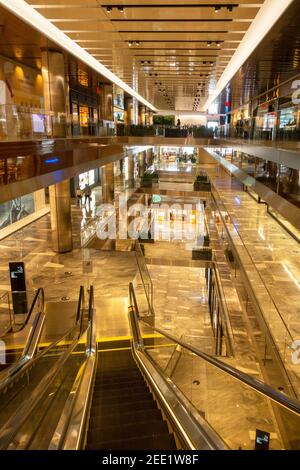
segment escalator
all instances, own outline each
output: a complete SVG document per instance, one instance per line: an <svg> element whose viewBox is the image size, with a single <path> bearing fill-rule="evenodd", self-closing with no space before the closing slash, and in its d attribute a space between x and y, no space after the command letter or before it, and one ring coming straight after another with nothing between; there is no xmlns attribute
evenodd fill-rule
<svg viewBox="0 0 300 470"><path fill-rule="evenodd" d="M88 428L86 450L115 449L123 450L142 449L146 450L151 449L172 450L176 449L174 435L169 433L167 423L163 419L162 415L133 358L131 349L127 349L103 352L98 363Z"/></svg>
<svg viewBox="0 0 300 470"><path fill-rule="evenodd" d="M30 346L31 358L4 383L0 381L0 449L37 450L47 449L52 450L182 450L253 450L257 448L257 436L266 435L269 449L300 449L300 403L296 400L228 364L220 359L203 352L155 326L155 318L141 318L133 285L130 283L129 294L130 303L129 316L131 340L117 339L102 344L97 337L97 318L93 303L93 287L90 288L88 308L81 311L75 331L34 355ZM172 377L167 375L168 365L176 355L176 367L172 369Z"/></svg>

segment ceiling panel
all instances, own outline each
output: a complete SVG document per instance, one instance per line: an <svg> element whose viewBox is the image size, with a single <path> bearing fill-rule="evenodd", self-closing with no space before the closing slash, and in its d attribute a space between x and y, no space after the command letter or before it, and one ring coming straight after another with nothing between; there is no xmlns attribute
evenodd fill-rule
<svg viewBox="0 0 300 470"><path fill-rule="evenodd" d="M205 0L123 0L122 2L115 0L101 2L101 0L27 0L34 8L106 66L157 108L166 108L166 100L159 88L163 87L167 89L169 106L174 109L176 97L196 98L198 83L203 82L202 91L203 98L207 97L208 89L216 82L240 43L264 1L265 0L241 0L234 2Z"/></svg>

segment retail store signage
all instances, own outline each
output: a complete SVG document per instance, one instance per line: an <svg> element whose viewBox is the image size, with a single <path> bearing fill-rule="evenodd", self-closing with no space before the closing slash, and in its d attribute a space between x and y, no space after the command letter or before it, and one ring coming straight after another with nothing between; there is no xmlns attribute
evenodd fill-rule
<svg viewBox="0 0 300 470"><path fill-rule="evenodd" d="M45 162L46 164L50 164L57 163L59 162L59 158L58 157L54 157L52 158L46 159Z"/></svg>
<svg viewBox="0 0 300 470"><path fill-rule="evenodd" d="M270 433L257 429L256 431L255 446L255 450L269 450L270 437Z"/></svg>

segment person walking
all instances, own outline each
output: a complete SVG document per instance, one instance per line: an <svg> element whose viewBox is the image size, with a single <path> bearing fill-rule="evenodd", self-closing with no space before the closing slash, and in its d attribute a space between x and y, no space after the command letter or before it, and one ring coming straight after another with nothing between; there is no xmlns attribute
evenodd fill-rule
<svg viewBox="0 0 300 470"><path fill-rule="evenodd" d="M79 185L78 187L77 185L76 192L77 205L81 206L82 202L82 191Z"/></svg>
<svg viewBox="0 0 300 470"><path fill-rule="evenodd" d="M90 206L91 198L91 188L87 185L86 184L85 191L85 205L86 205L87 201L89 206Z"/></svg>

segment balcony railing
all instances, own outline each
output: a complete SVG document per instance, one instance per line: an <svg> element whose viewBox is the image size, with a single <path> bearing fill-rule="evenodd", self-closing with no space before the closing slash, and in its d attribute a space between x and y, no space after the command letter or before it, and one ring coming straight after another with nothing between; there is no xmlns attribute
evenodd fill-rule
<svg viewBox="0 0 300 470"><path fill-rule="evenodd" d="M32 108L16 105L0 105L0 141L6 139L11 140L34 139L41 139L57 137L96 136L102 137L113 136L115 132L114 122L106 120L98 120L89 116L85 116L84 122L78 116L70 114L50 112L40 108Z"/></svg>
<svg viewBox="0 0 300 470"><path fill-rule="evenodd" d="M213 130L208 128L205 126L186 126L182 127L176 126L168 126L154 125L150 126L134 125L117 124L117 136L125 136L129 137L134 136L140 137L153 136L159 137L178 138L201 138L210 139L214 137Z"/></svg>

